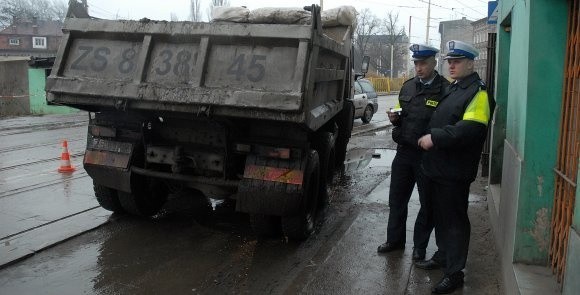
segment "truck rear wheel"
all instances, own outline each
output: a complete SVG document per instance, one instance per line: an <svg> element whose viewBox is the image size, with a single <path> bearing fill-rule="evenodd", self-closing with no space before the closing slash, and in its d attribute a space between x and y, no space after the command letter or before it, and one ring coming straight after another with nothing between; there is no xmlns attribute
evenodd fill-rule
<svg viewBox="0 0 580 295"><path fill-rule="evenodd" d="M261 236L267 237L271 237L279 234L280 230L279 228L280 224L280 219L275 216L262 214L250 214L250 221L252 228L256 235Z"/></svg>
<svg viewBox="0 0 580 295"><path fill-rule="evenodd" d="M115 189L110 188L97 184L93 181L93 186L96 198L101 207L107 210L117 213L121 213L125 212L122 206L121 206L117 192Z"/></svg>
<svg viewBox="0 0 580 295"><path fill-rule="evenodd" d="M328 201L329 197L329 188L332 182L335 165L335 145L332 133L328 132L322 132L318 138L315 143L315 147L317 151L319 156L320 166L320 175L319 196L318 209L322 208Z"/></svg>
<svg viewBox="0 0 580 295"><path fill-rule="evenodd" d="M167 200L168 192L167 187L160 182L140 176L133 175L131 180L132 182L132 192L130 193L119 191L118 194L120 203L124 210L131 214L146 217L154 215L159 212L159 211Z"/></svg>
<svg viewBox="0 0 580 295"><path fill-rule="evenodd" d="M354 112L354 105L350 102L346 101L337 121L337 124L339 128L338 136L336 141L335 148L336 155L335 160L335 167L341 167L344 163L346 157L347 147L351 134L353 126Z"/></svg>
<svg viewBox="0 0 580 295"><path fill-rule="evenodd" d="M312 232L313 232L317 210L317 205L319 189L319 183L320 169L318 153L312 149L308 156L306 168L304 174L303 190L301 211L299 214L292 216L283 216L281 219L282 228L283 232L288 238L296 240L303 240L309 237Z"/></svg>

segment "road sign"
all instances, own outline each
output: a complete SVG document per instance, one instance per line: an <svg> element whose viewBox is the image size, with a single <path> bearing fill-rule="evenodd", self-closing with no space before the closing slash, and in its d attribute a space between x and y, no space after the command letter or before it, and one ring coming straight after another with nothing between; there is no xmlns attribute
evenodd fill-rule
<svg viewBox="0 0 580 295"><path fill-rule="evenodd" d="M498 14L498 1L489 1L488 4L488 19L487 23L490 24L497 24Z"/></svg>

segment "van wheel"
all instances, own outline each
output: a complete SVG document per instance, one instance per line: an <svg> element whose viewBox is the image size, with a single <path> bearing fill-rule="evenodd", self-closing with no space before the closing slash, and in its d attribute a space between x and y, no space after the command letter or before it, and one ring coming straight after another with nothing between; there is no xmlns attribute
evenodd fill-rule
<svg viewBox="0 0 580 295"><path fill-rule="evenodd" d="M319 181L320 169L318 153L314 150L311 150L308 156L306 168L305 170L302 194L302 203L300 211L297 215L291 216L284 216L281 218L282 230L286 237L295 240L304 240L310 236L314 229L315 221L317 210L317 205L319 189Z"/></svg>
<svg viewBox="0 0 580 295"><path fill-rule="evenodd" d="M103 186L93 182L93 186L96 198L101 207L107 210L117 213L121 213L125 212L123 208L120 203L118 195L116 190L108 187Z"/></svg>
<svg viewBox="0 0 580 295"><path fill-rule="evenodd" d="M368 124L371 120L373 116L373 106L372 108L369 104L365 109L363 116L361 119L364 122L362 123Z"/></svg>
<svg viewBox="0 0 580 295"><path fill-rule="evenodd" d="M120 203L124 210L131 214L146 217L152 216L159 212L159 211L166 202L168 194L168 189L162 182L137 175L132 175L131 182L132 192L130 193L119 191L118 194Z"/></svg>

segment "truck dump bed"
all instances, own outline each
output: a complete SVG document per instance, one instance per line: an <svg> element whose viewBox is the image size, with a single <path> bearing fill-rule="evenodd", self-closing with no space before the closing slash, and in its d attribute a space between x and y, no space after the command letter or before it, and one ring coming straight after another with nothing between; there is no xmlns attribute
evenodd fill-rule
<svg viewBox="0 0 580 295"><path fill-rule="evenodd" d="M77 19L68 19L63 29L65 33L51 74L47 80L48 102L94 111L103 109L172 111L215 116L243 117L302 123L315 131L342 108L342 102L349 90L351 37L350 27L332 28L327 35L322 32L319 15L310 25L213 23L170 22L144 20L140 21L124 21Z"/></svg>

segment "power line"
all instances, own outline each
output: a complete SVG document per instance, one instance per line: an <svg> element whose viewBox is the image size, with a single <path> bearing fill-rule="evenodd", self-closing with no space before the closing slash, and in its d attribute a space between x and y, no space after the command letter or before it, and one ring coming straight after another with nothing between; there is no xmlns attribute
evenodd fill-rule
<svg viewBox="0 0 580 295"><path fill-rule="evenodd" d="M467 8L470 9L475 12L479 14L480 15L485 15L483 14L479 11L476 10L471 7L469 7L460 1L458 0L454 0L457 2Z"/></svg>
<svg viewBox="0 0 580 295"><path fill-rule="evenodd" d="M93 4L92 0L91 2L88 3L89 8L95 8L100 11L110 15L115 15L115 13L113 13L107 10Z"/></svg>
<svg viewBox="0 0 580 295"><path fill-rule="evenodd" d="M426 8L424 7L413 6L399 5L391 5L386 3L382 1L363 0L362 0L358 0L357 2L364 2L369 3L376 4L389 7L406 8Z"/></svg>
<svg viewBox="0 0 580 295"><path fill-rule="evenodd" d="M471 16L466 14L455 10L455 8L451 8L442 6L437 4L431 3L432 6L435 6L444 9L450 10L457 13L470 18L474 18ZM429 4L427 1L423 0L414 0L416 1Z"/></svg>

